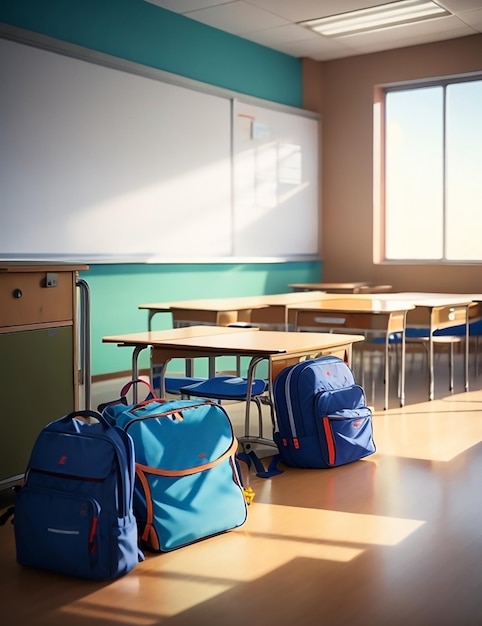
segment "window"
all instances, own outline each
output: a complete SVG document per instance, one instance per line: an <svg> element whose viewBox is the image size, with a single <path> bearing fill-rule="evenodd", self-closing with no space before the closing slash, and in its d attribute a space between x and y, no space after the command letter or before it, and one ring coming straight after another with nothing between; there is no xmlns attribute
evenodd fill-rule
<svg viewBox="0 0 482 626"><path fill-rule="evenodd" d="M411 261L482 262L482 78L455 82L444 81L410 87L386 89L385 96L385 260Z"/></svg>

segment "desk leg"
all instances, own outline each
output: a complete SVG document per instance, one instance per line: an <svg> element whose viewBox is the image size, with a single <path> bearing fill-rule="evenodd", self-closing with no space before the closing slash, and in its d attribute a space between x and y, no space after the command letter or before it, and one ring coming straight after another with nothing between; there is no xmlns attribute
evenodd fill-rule
<svg viewBox="0 0 482 626"><path fill-rule="evenodd" d="M139 376L138 363L138 358L139 354L142 350L146 348L146 346L136 346L133 351L132 360L132 367L131 365L132 373L132 380L138 380ZM138 392L137 385L133 385L133 402L135 405L138 401Z"/></svg>
<svg viewBox="0 0 482 626"><path fill-rule="evenodd" d="M384 410L388 410L389 400L389 380L390 376L389 359L389 338L390 332L388 328L387 330L385 340L385 352L384 375L385 378L384 383Z"/></svg>
<svg viewBox="0 0 482 626"><path fill-rule="evenodd" d="M465 375L465 392L469 391L469 308L470 305L466 307L466 319L465 342L464 363Z"/></svg>
<svg viewBox="0 0 482 626"><path fill-rule="evenodd" d="M402 331L401 352L401 361L400 384L400 406L403 407L405 403L405 363L406 361L405 330Z"/></svg>
<svg viewBox="0 0 482 626"><path fill-rule="evenodd" d="M264 437L263 428L263 417L261 409L262 403L258 404L259 415L258 432L257 436L251 434L250 413L252 399L251 394L252 382L255 377L256 366L267 358L265 357L255 357L251 358L250 362L247 369L247 391L245 413L245 423L244 436L240 438L240 443L244 446L245 444L256 443L270 446L277 447L272 438L270 439ZM270 412L273 429L275 425L272 390L272 381L271 360L269 360L269 394ZM249 444L244 449L249 449Z"/></svg>
<svg viewBox="0 0 482 626"><path fill-rule="evenodd" d="M431 402L434 398L434 354L433 337L433 333L430 329L429 344L429 353L428 357L429 361L429 399Z"/></svg>

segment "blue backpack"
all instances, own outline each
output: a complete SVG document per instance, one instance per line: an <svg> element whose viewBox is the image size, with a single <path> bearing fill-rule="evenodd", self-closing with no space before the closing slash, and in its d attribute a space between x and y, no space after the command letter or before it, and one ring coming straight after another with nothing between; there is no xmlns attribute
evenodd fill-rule
<svg viewBox="0 0 482 626"><path fill-rule="evenodd" d="M133 512L134 452L132 438L119 427L110 425L99 412L82 410L70 414L45 426L39 435L32 450L23 486L16 492L13 521L18 564L88 579L113 579L131 571L144 556L138 547L137 526Z"/></svg>
<svg viewBox="0 0 482 626"><path fill-rule="evenodd" d="M147 399L135 405L127 405L125 395L130 385L140 381L132 381L122 389L120 399L100 406L105 417L125 430L134 440L136 476L134 495L134 508L142 547L155 552L166 552L243 525L247 518L247 502L236 458L238 444L229 418L223 407L213 401L191 400L167 400L156 398L150 393Z"/></svg>
<svg viewBox="0 0 482 626"><path fill-rule="evenodd" d="M356 384L352 371L342 359L334 356L325 356L320 358L303 361L282 370L275 379L273 389L277 426L274 433L274 440L277 445L281 460L285 465L303 468L329 468L355 461L375 452L372 424L372 412L366 405L366 400L363 388Z"/></svg>

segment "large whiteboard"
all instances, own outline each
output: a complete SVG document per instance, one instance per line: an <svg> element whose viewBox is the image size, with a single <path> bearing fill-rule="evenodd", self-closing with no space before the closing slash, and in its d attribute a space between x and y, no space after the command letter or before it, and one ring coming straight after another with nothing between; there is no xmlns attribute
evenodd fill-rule
<svg viewBox="0 0 482 626"><path fill-rule="evenodd" d="M306 116L243 103L239 99L166 82L153 71L133 64L116 67L110 56L107 64L0 37L0 137L0 184L2 209L0 213L0 259L78 260L88 262L177 262L306 257L318 254L318 121Z"/></svg>

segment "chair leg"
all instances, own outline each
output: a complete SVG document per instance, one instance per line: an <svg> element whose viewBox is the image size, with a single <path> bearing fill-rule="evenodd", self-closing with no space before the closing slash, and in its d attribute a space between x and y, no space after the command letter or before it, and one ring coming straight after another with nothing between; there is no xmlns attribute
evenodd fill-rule
<svg viewBox="0 0 482 626"><path fill-rule="evenodd" d="M255 397L251 399L256 404L258 411L258 435L260 439L264 438L263 418L262 407L261 402L259 397ZM246 433L247 436L250 433Z"/></svg>
<svg viewBox="0 0 482 626"><path fill-rule="evenodd" d="M454 343L450 341L450 347L449 345L450 350L449 361L449 368L450 382L449 389L451 393L453 393L454 387Z"/></svg>
<svg viewBox="0 0 482 626"><path fill-rule="evenodd" d="M478 370L479 350L479 338L477 335L475 338L475 375L477 378L478 374Z"/></svg>

